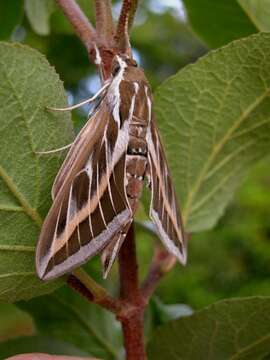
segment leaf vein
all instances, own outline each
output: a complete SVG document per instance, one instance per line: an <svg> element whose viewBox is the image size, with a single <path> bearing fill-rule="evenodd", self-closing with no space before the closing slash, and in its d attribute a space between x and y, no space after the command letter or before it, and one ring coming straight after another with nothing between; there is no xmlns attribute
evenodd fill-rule
<svg viewBox="0 0 270 360"><path fill-rule="evenodd" d="M25 115L25 109L22 103L21 98L18 94L17 95L16 89L13 85L12 81L10 79L8 72L5 71L5 67L3 63L1 61L0 64L1 65L3 70L3 74L5 77L8 84L14 95L14 97L18 104L21 109L22 119L25 125L27 132L29 140L29 144L33 154L35 154L34 144L33 139L32 133L29 127L26 116ZM37 190L35 196L36 194L36 199L35 203L37 206L37 200L39 199L40 185L40 171L37 158L35 158L36 178L36 188Z"/></svg>
<svg viewBox="0 0 270 360"><path fill-rule="evenodd" d="M236 131L249 115L269 94L269 87L267 90L255 99L245 111L243 111L233 124L224 135L213 148L211 153L208 159L202 169L190 192L189 192L185 206L183 210L183 215L184 223L186 223L192 208L193 201L199 190L210 167L217 156L221 151L225 145L231 138L232 134Z"/></svg>
<svg viewBox="0 0 270 360"><path fill-rule="evenodd" d="M16 252L35 252L35 247L31 246L19 245L0 245L0 251L5 251Z"/></svg>
<svg viewBox="0 0 270 360"><path fill-rule="evenodd" d="M11 178L6 172L2 166L0 164L0 175L6 184L9 189L22 206L25 212L38 226L39 227L41 227L42 223L43 222L41 217L37 211L33 208L31 206L21 193L19 191Z"/></svg>

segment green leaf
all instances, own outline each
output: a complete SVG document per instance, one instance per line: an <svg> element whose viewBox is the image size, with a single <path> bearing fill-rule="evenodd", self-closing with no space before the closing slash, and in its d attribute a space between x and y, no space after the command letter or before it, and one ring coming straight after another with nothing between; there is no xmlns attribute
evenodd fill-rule
<svg viewBox="0 0 270 360"><path fill-rule="evenodd" d="M10 302L33 297L51 291L62 283L61 281L46 283L39 281L35 273L34 258L35 246L43 219L47 212L51 203L50 192L53 180L63 159L63 153L56 153L51 156L37 154L38 151L56 149L71 142L73 134L69 113L54 113L46 110L46 106L66 106L66 97L62 83L55 71L48 63L44 56L27 47L16 44L0 43L0 136L1 140L0 155L0 301Z"/></svg>
<svg viewBox="0 0 270 360"><path fill-rule="evenodd" d="M87 353L86 353L71 345L67 343L55 340L48 337L38 336L26 337L21 337L14 339L1 343L0 348L0 358L3 359L13 356L26 353L45 353L55 355L60 355L83 356L87 356ZM87 360L91 360L89 357Z"/></svg>
<svg viewBox="0 0 270 360"><path fill-rule="evenodd" d="M152 299L152 306L153 312L155 312L156 317L160 323L164 323L178 318L181 317L190 315L194 312L193 311L188 305L184 304L171 304L167 305L163 303L156 297Z"/></svg>
<svg viewBox="0 0 270 360"><path fill-rule="evenodd" d="M188 17L192 27L205 43L214 48L222 46L236 39L250 35L258 31L257 29L243 10L236 0L217 1L215 0L183 0L187 11Z"/></svg>
<svg viewBox="0 0 270 360"><path fill-rule="evenodd" d="M23 0L13 0L11 1L1 1L0 4L0 39L8 39L17 25L21 22L23 15Z"/></svg>
<svg viewBox="0 0 270 360"><path fill-rule="evenodd" d="M53 0L25 0L25 12L30 23L33 29L37 34L42 35L48 35L50 32L50 17L54 9L54 4Z"/></svg>
<svg viewBox="0 0 270 360"><path fill-rule="evenodd" d="M168 321L177 319L181 317L190 315L194 312L188 305L182 304L172 304L168 305L163 303L158 297L154 296L150 301L149 305L146 310L144 322L144 331L146 339L149 339L156 328L168 322Z"/></svg>
<svg viewBox="0 0 270 360"><path fill-rule="evenodd" d="M27 314L19 309L13 304L0 303L0 344L5 340L20 336L33 335L34 333L34 326L32 318ZM1 349L1 344L0 347Z"/></svg>
<svg viewBox="0 0 270 360"><path fill-rule="evenodd" d="M242 7L250 19L260 31L270 31L270 5L269 0L237 0L238 2Z"/></svg>
<svg viewBox="0 0 270 360"><path fill-rule="evenodd" d="M48 336L58 341L62 341L70 344L93 356L108 360L112 359L114 360L118 358L118 353L121 348L120 343L121 336L119 327L113 315L103 310L95 305L89 303L71 289L64 287L52 294L35 299L28 302L21 302L19 306L33 316L36 324L38 333L43 336Z"/></svg>
<svg viewBox="0 0 270 360"><path fill-rule="evenodd" d="M184 69L163 83L157 90L155 94L156 113L166 149L176 187L182 206L183 216L187 231L194 232L212 228L223 213L234 192L253 165L270 153L270 64L268 60L270 55L270 34L264 33L259 33L248 38L236 41L221 49L209 53L195 64L188 66Z"/></svg>
<svg viewBox="0 0 270 360"><path fill-rule="evenodd" d="M270 297L256 297L249 298L225 300L212 305L188 317L184 317L166 324L159 328L155 333L149 344L148 349L149 359L162 360L174 360L178 359L187 360L199 360L203 359L212 360L226 360L230 359L239 360L257 360L262 359L270 353Z"/></svg>

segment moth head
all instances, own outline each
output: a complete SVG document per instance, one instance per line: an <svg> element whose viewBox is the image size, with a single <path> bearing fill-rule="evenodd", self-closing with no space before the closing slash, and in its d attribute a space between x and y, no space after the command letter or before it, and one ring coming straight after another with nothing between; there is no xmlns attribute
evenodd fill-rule
<svg viewBox="0 0 270 360"><path fill-rule="evenodd" d="M125 69L128 67L138 67L138 65L136 61L128 56L124 54L120 54L122 55L116 55L113 60L112 65L111 75L114 77L117 76L117 75L121 69Z"/></svg>

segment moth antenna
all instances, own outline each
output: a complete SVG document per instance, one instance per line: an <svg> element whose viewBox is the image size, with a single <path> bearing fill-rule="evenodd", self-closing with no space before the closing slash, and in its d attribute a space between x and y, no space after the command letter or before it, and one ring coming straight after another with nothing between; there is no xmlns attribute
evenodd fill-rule
<svg viewBox="0 0 270 360"><path fill-rule="evenodd" d="M46 107L47 110L54 111L58 111L62 112L66 111L70 111L74 109L78 108L88 103L92 102L102 94L110 84L108 81L107 83L105 83L103 87L92 97L81 102L81 103L70 106L71 107L60 108Z"/></svg>
<svg viewBox="0 0 270 360"><path fill-rule="evenodd" d="M59 152L65 150L69 148L73 145L73 142L69 144L60 148L52 150L46 151L35 152L35 154L42 155L43 155Z"/></svg>

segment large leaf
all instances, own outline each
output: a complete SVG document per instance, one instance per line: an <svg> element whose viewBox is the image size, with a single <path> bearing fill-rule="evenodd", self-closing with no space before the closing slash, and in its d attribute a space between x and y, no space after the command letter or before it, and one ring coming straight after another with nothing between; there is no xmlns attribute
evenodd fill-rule
<svg viewBox="0 0 270 360"><path fill-rule="evenodd" d="M16 337L34 335L34 326L32 318L28 314L24 312L19 309L13 304L0 303L0 345L4 341Z"/></svg>
<svg viewBox="0 0 270 360"><path fill-rule="evenodd" d="M212 52L202 58L195 64L189 66L163 83L157 90L155 96L156 111L176 186L181 201L184 220L187 230L192 232L208 229L214 226L232 197L235 190L239 185L252 166L270 152L270 64L268 60L270 55L270 34L261 33L245 39L239 40L221 49Z"/></svg>
<svg viewBox="0 0 270 360"><path fill-rule="evenodd" d="M185 316L192 315L193 311L188 305L182 304L171 304L169 305L162 303L160 299L155 296L151 300L146 310L144 318L144 330L146 341L147 342L149 338L151 338L152 333L156 330L156 328L168 322L179 318Z"/></svg>
<svg viewBox="0 0 270 360"><path fill-rule="evenodd" d="M55 355L61 355L82 356L87 356L87 354L79 349L67 343L55 340L49 337L37 336L25 337L21 337L4 342L0 344L0 358L3 359L13 356L26 353L43 353ZM96 359L86 358L89 360L98 360Z"/></svg>
<svg viewBox="0 0 270 360"><path fill-rule="evenodd" d="M236 39L247 36L258 31L253 23L243 10L236 0L216 1L218 0L183 0L187 11L189 21L196 32L210 47L216 48L228 43Z"/></svg>
<svg viewBox="0 0 270 360"><path fill-rule="evenodd" d="M46 106L65 106L66 100L63 85L55 71L41 54L27 47L16 44L0 43L0 136L1 140L0 155L0 301L14 301L33 297L47 292L58 286L61 282L44 283L38 280L35 273L34 260L35 246L43 219L50 205L50 191L52 183L60 164L63 154L56 152L53 156L39 155L35 152L44 150L55 149L71 142L73 133L69 114L52 113L46 110Z"/></svg>
<svg viewBox="0 0 270 360"><path fill-rule="evenodd" d="M25 0L25 11L28 19L34 31L40 35L48 35L50 31L50 17L55 8L54 9L54 4L53 0Z"/></svg>
<svg viewBox="0 0 270 360"><path fill-rule="evenodd" d="M184 317L166 324L158 329L150 342L148 347L149 359L160 360L199 360L203 359L208 360L226 360L230 359L239 360L255 360L264 359L270 352L270 297L258 297L256 298L248 298L228 300L222 301L208 307L188 317Z"/></svg>
<svg viewBox="0 0 270 360"><path fill-rule="evenodd" d="M23 0L14 0L10 1L0 1L0 39L8 39L17 25L20 23L23 15Z"/></svg>
<svg viewBox="0 0 270 360"><path fill-rule="evenodd" d="M237 0L238 2L243 8L246 13L259 30L264 31L270 31L270 4L269 0Z"/></svg>
<svg viewBox="0 0 270 360"><path fill-rule="evenodd" d="M58 341L62 341L71 344L77 348L93 356L108 360L114 360L118 358L118 354L121 348L120 343L121 338L120 333L120 328L116 322L113 315L99 308L95 305L91 305L84 299L72 290L66 287L63 287L52 294L37 298L27 302L21 302L19 305L22 309L30 313L34 318L37 328L38 333L43 336L48 336Z"/></svg>

